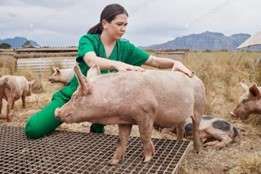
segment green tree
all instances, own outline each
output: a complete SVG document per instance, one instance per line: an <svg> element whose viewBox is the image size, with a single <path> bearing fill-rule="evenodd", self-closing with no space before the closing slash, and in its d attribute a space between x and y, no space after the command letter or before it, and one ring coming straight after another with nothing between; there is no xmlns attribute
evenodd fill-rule
<svg viewBox="0 0 261 174"><path fill-rule="evenodd" d="M25 42L24 43L22 46L24 48L34 48L34 47L31 41L28 40Z"/></svg>
<svg viewBox="0 0 261 174"><path fill-rule="evenodd" d="M11 48L11 45L7 43L1 43L0 46L1 49L7 49Z"/></svg>

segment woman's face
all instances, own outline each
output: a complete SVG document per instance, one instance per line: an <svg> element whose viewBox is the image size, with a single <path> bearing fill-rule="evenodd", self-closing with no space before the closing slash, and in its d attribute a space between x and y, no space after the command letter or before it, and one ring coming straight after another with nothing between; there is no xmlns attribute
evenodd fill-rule
<svg viewBox="0 0 261 174"><path fill-rule="evenodd" d="M107 33L108 33L110 37L116 40L117 39L121 38L126 31L127 26L128 22L128 16L125 14L120 14L116 16L110 23L105 20L103 22L103 30Z"/></svg>

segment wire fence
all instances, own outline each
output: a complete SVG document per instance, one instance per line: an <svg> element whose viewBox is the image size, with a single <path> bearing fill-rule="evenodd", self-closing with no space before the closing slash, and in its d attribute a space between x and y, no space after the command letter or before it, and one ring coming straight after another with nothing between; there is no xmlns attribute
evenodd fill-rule
<svg viewBox="0 0 261 174"><path fill-rule="evenodd" d="M31 71L38 72L42 72L49 71L52 66L56 66L62 68L72 68L76 63L75 59L74 57L68 58L70 57L61 57L49 58L41 57L43 58L26 58L18 59L17 62L16 69L19 70L23 70L30 69Z"/></svg>

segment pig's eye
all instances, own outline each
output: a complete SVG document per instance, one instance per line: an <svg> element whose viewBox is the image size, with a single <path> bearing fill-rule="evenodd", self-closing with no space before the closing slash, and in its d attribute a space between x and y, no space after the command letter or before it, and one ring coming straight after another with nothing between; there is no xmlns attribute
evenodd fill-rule
<svg viewBox="0 0 261 174"><path fill-rule="evenodd" d="M78 99L79 97L79 95L75 95L75 99Z"/></svg>

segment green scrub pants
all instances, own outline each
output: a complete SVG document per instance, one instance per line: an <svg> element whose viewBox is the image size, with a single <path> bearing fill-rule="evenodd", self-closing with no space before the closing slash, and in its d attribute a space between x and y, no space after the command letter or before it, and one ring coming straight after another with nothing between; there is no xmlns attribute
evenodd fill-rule
<svg viewBox="0 0 261 174"><path fill-rule="evenodd" d="M35 138L40 138L49 134L53 132L62 122L55 118L54 112L56 108L63 106L65 103L69 101L73 93L77 88L78 84L78 82L75 76L74 77L68 85L64 87L60 90L55 93L54 94L51 101L40 111L32 115L27 121L25 127L25 133L28 138L37 139ZM103 133L104 131L104 125L100 124L92 124L91 127L90 131L96 133ZM80 63L79 65L82 73L86 75L88 70L86 65L84 63Z"/></svg>

